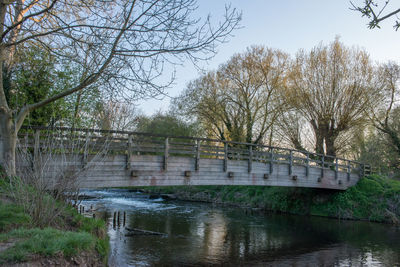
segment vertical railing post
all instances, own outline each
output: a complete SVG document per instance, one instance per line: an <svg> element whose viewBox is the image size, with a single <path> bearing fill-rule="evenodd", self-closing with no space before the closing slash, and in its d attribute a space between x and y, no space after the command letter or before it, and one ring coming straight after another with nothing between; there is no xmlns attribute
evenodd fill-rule
<svg viewBox="0 0 400 267"><path fill-rule="evenodd" d="M363 178L365 175L365 164L360 164L361 172L361 177L359 178Z"/></svg>
<svg viewBox="0 0 400 267"><path fill-rule="evenodd" d="M225 141L224 143L224 156L223 167L223 171L226 172L228 167L228 145Z"/></svg>
<svg viewBox="0 0 400 267"><path fill-rule="evenodd" d="M325 163L325 159L324 155L322 155L321 162L321 178L325 177L324 176L324 171Z"/></svg>
<svg viewBox="0 0 400 267"><path fill-rule="evenodd" d="M308 152L307 151L306 158L306 177L310 176L309 175L309 159L310 157Z"/></svg>
<svg viewBox="0 0 400 267"><path fill-rule="evenodd" d="M39 157L40 139L40 130L36 130L34 136L34 146L33 157L32 166L34 171L38 171L39 167Z"/></svg>
<svg viewBox="0 0 400 267"><path fill-rule="evenodd" d="M163 168L165 172L166 170L167 172L168 166L168 162L169 146L169 141L168 137L166 137L165 142L164 160Z"/></svg>
<svg viewBox="0 0 400 267"><path fill-rule="evenodd" d="M131 134L129 134L128 137L127 151L126 158L126 169L130 170L131 168L131 164L132 148L132 140L133 138Z"/></svg>
<svg viewBox="0 0 400 267"><path fill-rule="evenodd" d="M24 137L24 152L27 156L28 150L29 141L28 137L28 133L27 131Z"/></svg>
<svg viewBox="0 0 400 267"><path fill-rule="evenodd" d="M248 166L248 172L251 173L252 171L252 164L253 154L252 145L250 145L249 147L249 151Z"/></svg>
<svg viewBox="0 0 400 267"><path fill-rule="evenodd" d="M273 172L274 155L273 149L271 146L270 153L269 167L269 171L271 175Z"/></svg>
<svg viewBox="0 0 400 267"><path fill-rule="evenodd" d="M196 149L195 164L195 170L197 171L199 170L200 156L200 140L196 140Z"/></svg>
<svg viewBox="0 0 400 267"><path fill-rule="evenodd" d="M294 151L290 150L289 159L289 175L292 175L293 159L293 152Z"/></svg>
<svg viewBox="0 0 400 267"><path fill-rule="evenodd" d="M350 180L351 176L351 164L349 160L347 163L347 176L348 182Z"/></svg>
<svg viewBox="0 0 400 267"><path fill-rule="evenodd" d="M336 158L335 161L335 178L337 181L338 177L338 158Z"/></svg>
<svg viewBox="0 0 400 267"><path fill-rule="evenodd" d="M86 166L88 161L88 155L89 137L88 133L89 134L88 132L86 136L85 138L85 142L83 156L82 164L84 168Z"/></svg>

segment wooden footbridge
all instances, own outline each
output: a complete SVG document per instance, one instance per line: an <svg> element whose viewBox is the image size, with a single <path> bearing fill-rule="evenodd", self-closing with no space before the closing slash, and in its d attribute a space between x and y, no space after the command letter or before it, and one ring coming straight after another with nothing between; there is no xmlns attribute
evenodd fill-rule
<svg viewBox="0 0 400 267"><path fill-rule="evenodd" d="M17 169L21 175L31 172L55 185L71 178L81 188L95 188L143 186L202 185L247 185L305 187L344 190L356 184L363 175L369 173L370 166L351 160L284 148L201 138L171 136L122 131L109 131L89 129L49 128L31 128L22 129L19 137L17 159Z"/></svg>

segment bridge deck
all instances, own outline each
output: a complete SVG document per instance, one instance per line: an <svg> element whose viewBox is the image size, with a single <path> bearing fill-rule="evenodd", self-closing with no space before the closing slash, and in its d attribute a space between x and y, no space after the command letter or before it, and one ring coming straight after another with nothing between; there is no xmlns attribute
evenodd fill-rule
<svg viewBox="0 0 400 267"><path fill-rule="evenodd" d="M344 190L356 184L369 167L359 162L283 148L190 137L173 137L130 132L92 130L86 129L72 130L59 127L58 131L44 129L28 130L19 138L19 155L17 165L20 173L26 173L30 170L41 173L53 185L73 177L80 188L92 188L138 186L204 185L249 185L305 187Z"/></svg>

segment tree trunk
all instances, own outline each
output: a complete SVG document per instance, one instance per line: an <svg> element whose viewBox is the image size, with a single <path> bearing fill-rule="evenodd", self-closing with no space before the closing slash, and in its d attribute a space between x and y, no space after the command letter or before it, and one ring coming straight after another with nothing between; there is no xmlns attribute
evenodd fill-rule
<svg viewBox="0 0 400 267"><path fill-rule="evenodd" d="M336 148L334 143L335 143L336 136L331 134L329 134L325 139L326 149L327 155L336 157Z"/></svg>
<svg viewBox="0 0 400 267"><path fill-rule="evenodd" d="M13 125L11 114L10 114L0 107L0 164L4 169L9 176L16 176L16 165L15 154L16 148L17 134L14 128L14 123Z"/></svg>

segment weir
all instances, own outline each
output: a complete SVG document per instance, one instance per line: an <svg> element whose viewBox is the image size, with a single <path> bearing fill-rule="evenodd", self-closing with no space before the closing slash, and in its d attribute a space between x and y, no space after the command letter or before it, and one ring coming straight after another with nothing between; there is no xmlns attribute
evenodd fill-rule
<svg viewBox="0 0 400 267"><path fill-rule="evenodd" d="M194 137L160 135L125 131L111 131L91 129L51 128L32 127L22 129L19 137L17 159L17 170L21 175L32 172L51 183L66 182L57 178L74 179L74 184L80 188L101 188L143 186L211 185L246 185L302 187L344 190L356 184L361 177L370 173L370 166L356 161L285 148Z"/></svg>

